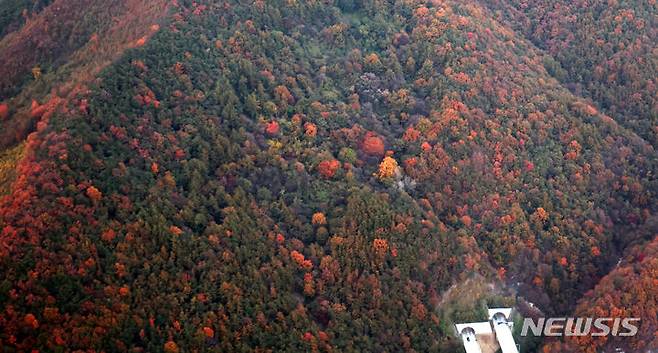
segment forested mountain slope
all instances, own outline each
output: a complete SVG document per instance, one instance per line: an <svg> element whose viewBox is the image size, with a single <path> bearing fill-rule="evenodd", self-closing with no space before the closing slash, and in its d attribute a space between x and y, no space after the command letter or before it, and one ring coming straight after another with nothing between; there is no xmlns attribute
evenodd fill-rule
<svg viewBox="0 0 658 353"><path fill-rule="evenodd" d="M29 17L38 14L41 10L49 5L53 1L49 0L39 0L35 1L31 0L19 0L15 1L6 1L0 4L0 35L3 36L16 30L22 26Z"/></svg>
<svg viewBox="0 0 658 353"><path fill-rule="evenodd" d="M641 317L643 329L639 333L640 337L633 340L611 337L570 337L566 343L560 342L548 345L546 352L570 352L579 351L594 352L621 347L628 352L641 352L658 346L658 337L655 332L658 325L658 292L656 288L658 284L658 237L652 241L643 246L632 247L623 262L601 280L594 290L588 293L575 312L577 317Z"/></svg>
<svg viewBox="0 0 658 353"><path fill-rule="evenodd" d="M500 19L528 38L551 55L545 59L545 66L575 93L590 98L622 124L648 140L654 147L658 146L658 61L658 4L653 0L587 0L567 1L559 0L517 1L483 0L499 15Z"/></svg>
<svg viewBox="0 0 658 353"><path fill-rule="evenodd" d="M440 305L445 289L478 274L502 286L508 284L549 314L580 312L599 299L592 293L578 306L578 300L612 269L627 248L650 241L656 235L656 155L652 145L561 85L545 68L546 53L496 20L488 8L475 1L342 1L335 3L288 1L174 1L169 14L138 43L103 70L96 79L61 97L55 91L44 98L58 103L49 105L27 142L10 194L0 202L0 304L0 343L7 351L44 350L146 351L301 352L455 352L461 348ZM655 319L631 345L643 347L655 328ZM651 275L651 262L641 262L638 276ZM656 252L648 252L643 261L655 261ZM609 286L609 276L594 290ZM599 343L583 342L582 351ZM653 311L637 310L645 318Z"/></svg>
<svg viewBox="0 0 658 353"><path fill-rule="evenodd" d="M159 27L159 22L168 12L168 3L162 0L86 0L35 2L31 12L27 11L27 5L33 3L17 0L0 2L0 13L11 13L23 8L23 21L16 21L20 26L0 39L0 141L0 148L5 148L23 140L33 130L40 117L83 88L83 84L95 78L103 68L121 56L126 49L142 45ZM41 9L46 3L50 5Z"/></svg>

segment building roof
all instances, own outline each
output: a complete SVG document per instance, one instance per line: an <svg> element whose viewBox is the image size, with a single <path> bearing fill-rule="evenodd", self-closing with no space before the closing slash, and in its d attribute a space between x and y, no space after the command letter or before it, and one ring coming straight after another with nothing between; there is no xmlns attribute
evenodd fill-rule
<svg viewBox="0 0 658 353"><path fill-rule="evenodd" d="M494 308L488 310L489 321L485 322L480 322L457 324L455 326L457 333L461 336L467 353L481 353L482 351L475 335L490 335L495 333L495 337L503 353L519 353L518 349L512 334L512 322L510 322L512 312L512 308Z"/></svg>
<svg viewBox="0 0 658 353"><path fill-rule="evenodd" d="M464 330L464 329L469 328L469 327L473 329L475 334L477 335L482 334L492 334L493 332L490 322L477 322L473 323L456 324L457 333L461 335Z"/></svg>
<svg viewBox="0 0 658 353"><path fill-rule="evenodd" d="M462 331L461 335L466 353L483 353L478 342L477 341L476 333L475 335L473 328L468 327Z"/></svg>
<svg viewBox="0 0 658 353"><path fill-rule="evenodd" d="M488 309L488 320L492 320L497 313L502 313L505 317L505 319L509 321L511 317L512 309L513 308L492 308Z"/></svg>
<svg viewBox="0 0 658 353"><path fill-rule="evenodd" d="M493 323L497 341L498 341L500 346L503 353L518 353L517 347L512 335L511 329L507 322L500 321Z"/></svg>

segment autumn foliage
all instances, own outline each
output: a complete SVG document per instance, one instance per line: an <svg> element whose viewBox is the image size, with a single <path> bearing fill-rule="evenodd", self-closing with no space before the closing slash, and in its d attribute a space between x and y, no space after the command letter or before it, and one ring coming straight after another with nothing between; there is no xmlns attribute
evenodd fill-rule
<svg viewBox="0 0 658 353"><path fill-rule="evenodd" d="M171 341L168 341L164 346L164 351L167 353L179 353L180 351L178 346L175 342Z"/></svg>
<svg viewBox="0 0 658 353"><path fill-rule="evenodd" d="M378 238L373 240L373 248L375 252L378 256L382 257L387 253L389 249L389 245L387 240Z"/></svg>
<svg viewBox="0 0 658 353"><path fill-rule="evenodd" d="M366 154L373 155L383 155L385 151L384 143L382 139L374 133L368 132L363 140L362 145L363 150Z"/></svg>
<svg viewBox="0 0 658 353"><path fill-rule="evenodd" d="M97 188L93 186L89 186L86 190L86 194L90 199L94 201L98 201L101 200L102 196L102 194Z"/></svg>
<svg viewBox="0 0 658 353"><path fill-rule="evenodd" d="M326 178L332 178L340 168L341 166L340 162L334 159L332 160L327 160L320 162L318 166L318 170L321 175Z"/></svg>
<svg viewBox="0 0 658 353"><path fill-rule="evenodd" d="M300 267L306 270L310 270L313 266L312 262L311 261L306 259L304 255L295 250L291 252L291 256L294 262Z"/></svg>
<svg viewBox="0 0 658 353"><path fill-rule="evenodd" d="M0 106L0 120L4 120L8 118L9 114L9 108L7 104L5 103L1 103Z"/></svg>
<svg viewBox="0 0 658 353"><path fill-rule="evenodd" d="M317 134L317 127L315 124L311 123L306 123L304 126L304 128L306 136L311 137L315 137Z"/></svg>
<svg viewBox="0 0 658 353"><path fill-rule="evenodd" d="M326 218L324 214L320 212L317 212L313 214L312 219L312 224L315 225L325 225L327 222Z"/></svg>
<svg viewBox="0 0 658 353"><path fill-rule="evenodd" d="M278 134L280 129L278 122L274 121L273 121L266 123L266 130L267 134L273 136Z"/></svg>
<svg viewBox="0 0 658 353"><path fill-rule="evenodd" d="M379 166L378 174L377 175L380 179L385 180L383 179L388 179L394 176L398 168L398 163L394 158L386 156L382 161Z"/></svg>

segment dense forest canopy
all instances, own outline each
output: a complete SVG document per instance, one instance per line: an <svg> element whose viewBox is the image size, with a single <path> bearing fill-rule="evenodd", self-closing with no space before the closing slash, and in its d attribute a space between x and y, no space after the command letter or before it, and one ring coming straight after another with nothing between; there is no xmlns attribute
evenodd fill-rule
<svg viewBox="0 0 658 353"><path fill-rule="evenodd" d="M631 353L658 347L658 230L657 205L656 1L455 1L451 0L223 1L74 0L33 1L9 0L0 4L0 122L3 151L0 155L0 346L4 351L171 352L459 352L462 348L452 323L480 318L484 305L532 303L546 315L642 317L640 332L633 338L590 337L521 341L523 352L592 352L620 347Z"/></svg>

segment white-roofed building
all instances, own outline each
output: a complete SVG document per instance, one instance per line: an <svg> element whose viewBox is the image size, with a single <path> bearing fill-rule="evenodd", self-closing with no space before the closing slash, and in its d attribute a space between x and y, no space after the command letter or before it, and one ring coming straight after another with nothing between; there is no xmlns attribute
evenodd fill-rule
<svg viewBox="0 0 658 353"><path fill-rule="evenodd" d="M495 315L500 314L504 315L505 319L509 322L512 314L512 308L491 308L489 309L488 310L488 318L490 321L493 320Z"/></svg>
<svg viewBox="0 0 658 353"><path fill-rule="evenodd" d="M459 335L465 329L470 328L473 330L475 335L488 334L492 334L493 330L491 324L488 322L477 322L473 323L456 324L455 326Z"/></svg>
<svg viewBox="0 0 658 353"><path fill-rule="evenodd" d="M496 308L488 310L488 317L489 321L483 322L456 324L455 327L457 334L461 337L467 353L485 353L482 344L487 338L494 336L503 353L520 353L512 335L513 322L511 322L512 308Z"/></svg>
<svg viewBox="0 0 658 353"><path fill-rule="evenodd" d="M468 326L463 329L460 333L466 352L467 353L483 353L478 342L475 331L472 327Z"/></svg>

